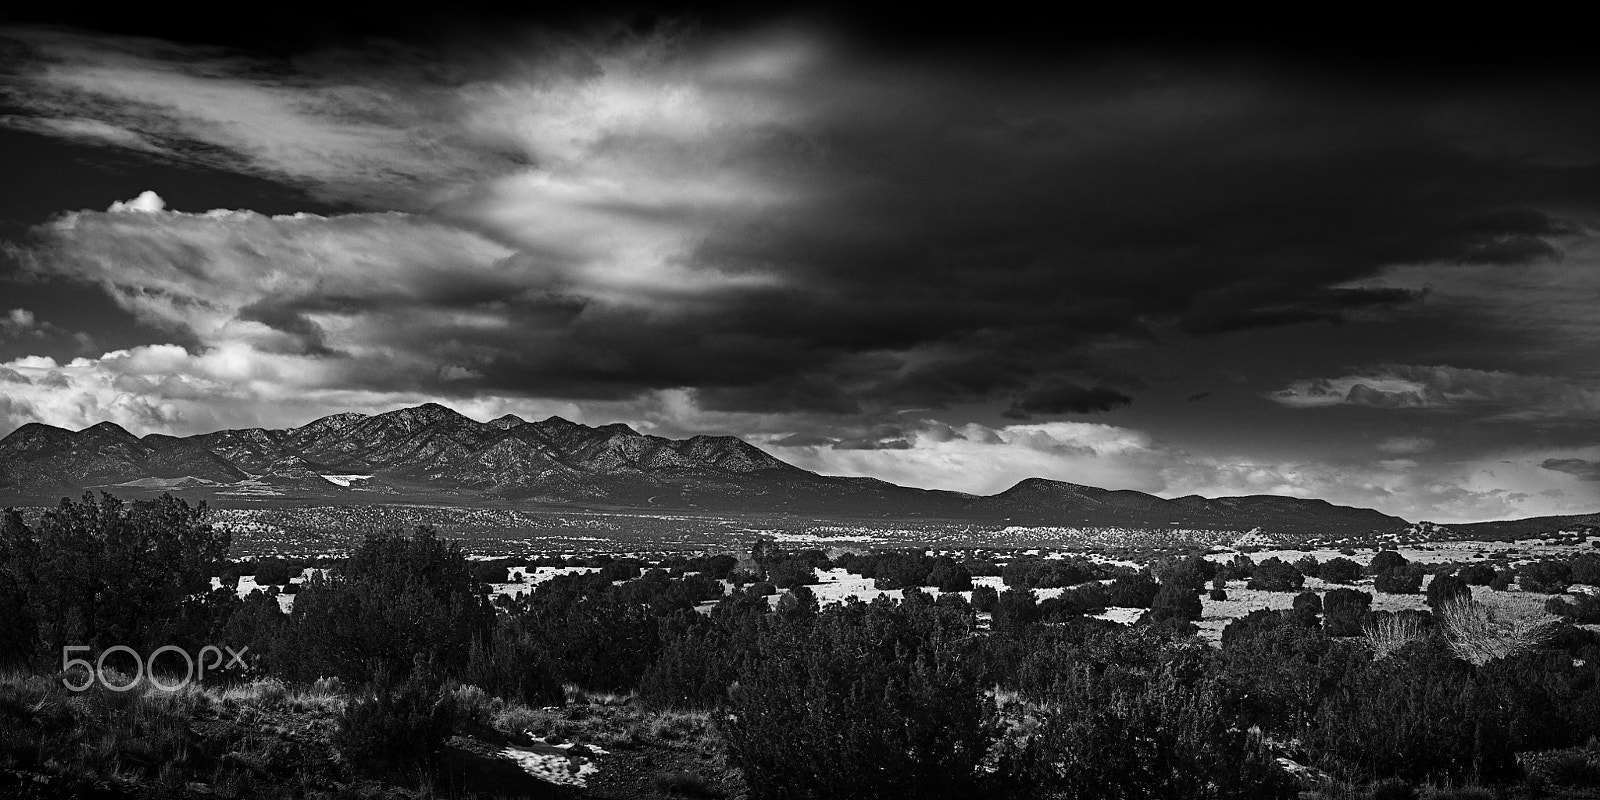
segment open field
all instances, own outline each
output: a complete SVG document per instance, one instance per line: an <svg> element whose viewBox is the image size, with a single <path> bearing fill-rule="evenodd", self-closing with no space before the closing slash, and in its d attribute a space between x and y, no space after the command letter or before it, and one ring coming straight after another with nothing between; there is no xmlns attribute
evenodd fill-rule
<svg viewBox="0 0 1600 800"><path fill-rule="evenodd" d="M1298 544L1243 530L1200 530L1175 526L1154 528L1032 526L984 523L967 520L824 518L813 515L737 514L710 512L647 513L634 510L581 510L515 506L478 507L396 503L377 505L286 506L270 505L210 509L210 521L233 534L233 556L346 554L368 534L425 524L466 543L470 552L484 556L513 556L569 552L621 552L635 550L681 552L743 548L756 537L768 537L788 547L891 547L966 548L979 547L1060 550L1146 549L1172 547L1226 548L1240 546L1283 547ZM44 507L19 507L24 520L37 520Z"/></svg>

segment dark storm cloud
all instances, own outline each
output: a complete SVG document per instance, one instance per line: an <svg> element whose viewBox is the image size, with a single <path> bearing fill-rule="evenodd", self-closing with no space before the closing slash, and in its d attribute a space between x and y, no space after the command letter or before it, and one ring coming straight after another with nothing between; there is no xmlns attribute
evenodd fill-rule
<svg viewBox="0 0 1600 800"><path fill-rule="evenodd" d="M1203 334L1321 322L1337 323L1364 312L1385 311L1420 302L1427 292L1388 288L1356 289L1336 288L1319 291L1306 291L1304 297L1283 304L1268 300L1253 304L1247 295L1258 292L1257 288L1248 286L1232 297L1214 297L1205 309L1192 314L1183 321L1182 326L1187 332Z"/></svg>
<svg viewBox="0 0 1600 800"><path fill-rule="evenodd" d="M124 42L102 54L82 42L29 39L54 72L13 65L10 98L42 129L118 147L137 140L214 167L228 164L358 206L412 211L313 218L116 213L93 243L94 216L39 231L37 268L101 284L144 318L155 315L217 347L231 320L271 329L248 342L261 352L349 357L348 381L361 388L616 398L654 389L693 387L707 410L852 412L1016 397L1013 415L1088 413L1126 406L1132 398L1110 387L1052 383L1052 375L1113 343L1380 317L1427 304L1421 291L1356 285L1397 264L1496 264L1511 269L1557 258L1600 185L1597 151L1573 149L1595 121L1577 116L1560 148L1505 121L1509 100L1491 91L1261 62L1224 67L1182 53L1132 58L1115 50L1070 58L991 59L987 51L922 52L902 62L814 35L621 28L594 45L525 59L509 44L421 47L400 64L394 49L327 52L289 62L256 52L242 62L199 50L173 62L161 50ZM86 269L85 248L125 271L129 261L214 309L204 314L132 292L110 267ZM1350 404L1407 405L1406 392L1359 385L1339 392ZM1575 107L1598 98L1580 84L1543 102ZM332 68L354 64L356 88Z"/></svg>
<svg viewBox="0 0 1600 800"><path fill-rule="evenodd" d="M1594 461L1576 458L1551 458L1542 462L1541 466L1545 469L1566 473L1585 481L1600 481L1600 461Z"/></svg>
<svg viewBox="0 0 1600 800"><path fill-rule="evenodd" d="M1455 262L1518 265L1558 254L1547 238L1573 233L1572 224L1530 206L1552 205L1600 186L1594 167L1559 170L1461 151L1419 113L1426 97L1395 99L1376 86L1363 101L1359 87L1318 85L1291 87L1233 73L1195 80L1124 64L1100 72L1129 80L1111 92L1086 89L1068 72L1051 93L975 81L949 81L940 103L886 102L884 116L865 114L855 135L835 140L829 156L858 183L785 227L766 226L758 236L723 230L698 252L709 263L768 261L790 264L808 284L833 291L766 319L762 327L846 350L966 346L981 338L987 350L1019 353L1030 362L1093 345L1107 337L1151 338L1171 329L1203 334L1379 315L1423 303L1421 290L1346 287L1397 263ZM971 391L956 381L922 380L918 384L950 399ZM1025 368L991 383L991 394L1029 376Z"/></svg>
<svg viewBox="0 0 1600 800"><path fill-rule="evenodd" d="M291 337L301 354L322 356L335 354L325 344L321 327L302 313L277 302L269 300L262 300L241 308L236 315L237 320L258 322Z"/></svg>
<svg viewBox="0 0 1600 800"><path fill-rule="evenodd" d="M1083 414L1109 411L1132 404L1134 398L1107 386L1086 387L1068 382L1055 382L1037 389L1017 399L1005 414L1008 418L1029 419L1033 415Z"/></svg>

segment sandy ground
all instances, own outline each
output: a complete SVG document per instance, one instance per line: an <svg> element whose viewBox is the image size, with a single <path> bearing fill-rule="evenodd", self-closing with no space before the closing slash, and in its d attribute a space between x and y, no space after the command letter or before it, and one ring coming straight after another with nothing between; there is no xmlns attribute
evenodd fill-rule
<svg viewBox="0 0 1600 800"><path fill-rule="evenodd" d="M1202 638L1220 643L1222 630L1230 622L1256 610L1286 610L1293 607L1293 601L1298 592L1270 592L1245 588L1246 580L1228 582L1226 590L1229 599L1215 602L1202 594L1202 619L1197 623ZM1485 586L1474 586L1472 590L1474 600L1487 604L1503 614L1520 615L1541 615L1550 595L1516 591L1494 591ZM1376 592L1370 579L1346 587L1372 594L1371 610L1395 612L1406 610L1428 610L1424 594L1388 594ZM1308 577L1303 591L1314 591L1321 594L1341 586ZM1423 588L1433 578L1426 575Z"/></svg>
<svg viewBox="0 0 1600 800"><path fill-rule="evenodd" d="M502 750L500 754L514 762L530 775L550 783L582 787L587 785L587 780L599 770L593 758L586 755L576 755L570 752L575 744L569 742L553 746L538 738L533 738L532 744L527 746L509 745ZM595 756L607 755L606 751L589 745L588 750Z"/></svg>
<svg viewBox="0 0 1600 800"><path fill-rule="evenodd" d="M1514 564L1542 558L1569 557L1580 552L1597 552L1590 542L1600 541L1598 536L1576 544L1537 538L1512 542L1437 542L1395 547L1407 560L1427 564L1507 558ZM1226 601L1213 601L1202 594L1202 618L1198 623L1202 638L1219 642L1222 629L1231 621L1259 609L1281 610L1291 608L1295 592L1252 591L1243 580L1228 583ZM881 596L901 600L902 590L877 590L873 581L842 569L817 570L819 584L810 587L821 605L843 602L852 597L868 603ZM559 576L597 571L589 567L513 567L510 574L521 576L522 581L490 584L494 595L526 595L537 585ZM1474 598L1506 609L1507 613L1541 613L1549 595L1518 592L1493 592L1485 587L1474 587ZM1333 548L1315 548L1308 550L1262 550L1246 554L1257 563L1275 556L1291 563L1309 554L1323 561L1341 556L1366 566L1377 552L1371 549L1359 549L1353 557ZM1374 596L1372 609L1390 611L1426 608L1423 595L1391 595L1374 592L1370 577L1351 586ZM1113 608L1098 617L1128 624L1137 621L1143 610ZM976 576L973 584L1006 591L1000 576ZM1087 558L1102 563L1139 568L1139 563L1092 554ZM240 596L262 589L251 576L243 576L237 590ZM1309 577L1304 589L1321 593L1338 586ZM1041 600L1061 595L1063 588L1034 589L1035 596ZM1232 549L1206 556L1217 562L1227 562L1239 554ZM282 593L277 599L283 611L291 611L295 595ZM1027 553L1048 558L1064 558L1072 553L1038 550ZM707 614L716 602L697 605L697 610ZM942 593L926 586L923 591L936 598ZM1573 592L1600 591L1591 587L1577 586ZM775 607L782 593L767 599ZM302 584L311 570L292 581ZM970 591L958 593L970 601ZM213 589L221 584L212 578Z"/></svg>
<svg viewBox="0 0 1600 800"><path fill-rule="evenodd" d="M598 568L584 567L539 567L531 569L524 567L514 567L509 570L508 577L520 576L524 579L520 582L495 583L491 584L492 596L502 595L518 596L530 593L535 586L559 576L566 575L598 572Z"/></svg>
<svg viewBox="0 0 1600 800"><path fill-rule="evenodd" d="M1500 541L1450 541L1425 543L1420 545L1404 545L1393 548L1410 561L1429 564L1473 561L1506 557L1514 564L1554 557L1570 557L1580 552L1600 552L1589 542L1600 541L1600 537L1590 537L1582 544L1555 543L1548 539L1527 539L1508 542ZM1345 555L1337 548L1323 548L1305 550L1267 549L1245 554L1258 563L1270 557L1277 557L1291 563L1309 554L1321 561L1339 557L1347 558L1363 565L1368 565L1377 551L1365 548L1356 551L1356 555ZM1232 560L1238 553L1233 551L1207 555L1210 560L1224 562Z"/></svg>

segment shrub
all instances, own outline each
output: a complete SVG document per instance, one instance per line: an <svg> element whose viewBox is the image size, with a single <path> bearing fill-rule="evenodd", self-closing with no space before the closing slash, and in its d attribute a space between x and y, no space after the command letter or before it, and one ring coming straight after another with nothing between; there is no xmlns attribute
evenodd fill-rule
<svg viewBox="0 0 1600 800"><path fill-rule="evenodd" d="M633 559L615 559L603 565L598 573L601 579L609 582L633 580L641 575L643 567L643 563Z"/></svg>
<svg viewBox="0 0 1600 800"><path fill-rule="evenodd" d="M1149 608L1154 600L1158 591L1158 585L1148 571L1142 571L1136 574L1121 576L1114 580L1109 588L1107 602L1109 606L1134 608Z"/></svg>
<svg viewBox="0 0 1600 800"><path fill-rule="evenodd" d="M1459 574L1470 586L1489 586L1495 580L1496 572L1489 564L1479 563L1468 566L1462 569Z"/></svg>
<svg viewBox="0 0 1600 800"><path fill-rule="evenodd" d="M978 585L973 588L970 602L975 611L988 613L993 611L998 600L998 592L990 585Z"/></svg>
<svg viewBox="0 0 1600 800"><path fill-rule="evenodd" d="M1424 636L1425 632L1421 619L1415 614L1395 614L1387 612L1379 612L1372 615L1362 627L1369 645L1373 649L1374 659L1381 659L1397 651L1406 645L1419 640Z"/></svg>
<svg viewBox="0 0 1600 800"><path fill-rule="evenodd" d="M1422 575L1401 567L1388 569L1382 572L1378 573L1374 581L1374 587L1377 592L1388 594L1415 594L1420 590L1422 583Z"/></svg>
<svg viewBox="0 0 1600 800"><path fill-rule="evenodd" d="M345 563L326 578L314 575L299 592L283 649L294 655L281 667L290 677L304 681L331 674L361 684L375 677L374 668L385 669L398 680L407 674L418 657L443 669L445 677L458 676L470 657L473 642L487 639L495 623L494 613L459 544L446 542L431 527L419 526L411 536L396 530L366 538Z"/></svg>
<svg viewBox="0 0 1600 800"><path fill-rule="evenodd" d="M208 589L215 567L225 559L231 539L227 531L208 524L205 504L194 507L169 495L127 503L105 493L98 498L86 493L79 502L66 499L44 512L31 527L17 513L7 510L0 522L0 602L11 607L0 624L13 638L0 646L0 651L19 651L19 643L36 640L58 659L64 645L86 645L98 650L121 644L146 653L166 644L190 644L205 637L219 610L233 601L228 592L214 593Z"/></svg>
<svg viewBox="0 0 1600 800"><path fill-rule="evenodd" d="M670 797L709 798L719 797L720 793L716 791L706 779L696 773L681 772L661 773L655 776L653 783L657 792Z"/></svg>
<svg viewBox="0 0 1600 800"><path fill-rule="evenodd" d="M1150 613L1146 618L1153 622L1159 622L1170 619L1175 620L1190 621L1200 618L1202 605L1198 596L1192 587L1173 582L1161 584L1157 593L1150 606Z"/></svg>
<svg viewBox="0 0 1600 800"><path fill-rule="evenodd" d="M1532 562L1519 566L1516 571L1516 578L1519 585L1524 591L1555 594L1564 591L1570 579L1570 571L1564 563L1547 562Z"/></svg>
<svg viewBox="0 0 1600 800"><path fill-rule="evenodd" d="M413 774L416 769L428 773L436 763L437 755L456 723L456 712L451 695L432 688L426 680L414 677L397 688L389 688L387 680L378 680L374 696L348 703L334 737L334 744L346 761L359 770L377 776L399 777Z"/></svg>
<svg viewBox="0 0 1600 800"><path fill-rule="evenodd" d="M1308 554L1293 562L1293 566L1304 575L1318 575L1322 565L1320 561L1312 555Z"/></svg>
<svg viewBox="0 0 1600 800"><path fill-rule="evenodd" d="M1372 596L1368 593L1346 588L1338 588L1327 592L1324 598L1324 626L1329 636L1358 636L1362 634L1362 627L1370 607Z"/></svg>
<svg viewBox="0 0 1600 800"><path fill-rule="evenodd" d="M1497 570L1488 584L1489 588L1494 591L1505 591L1509 589L1513 576L1508 570Z"/></svg>
<svg viewBox="0 0 1600 800"><path fill-rule="evenodd" d="M1471 595L1471 588L1462 578L1452 575L1436 575L1429 584L1426 593L1428 605L1436 610L1447 603L1465 599L1470 601Z"/></svg>
<svg viewBox="0 0 1600 800"><path fill-rule="evenodd" d="M1486 604L1457 597L1439 607L1436 615L1452 649L1459 657L1475 665L1481 665L1491 660L1507 658L1539 647L1553 635L1556 618L1547 614L1502 614Z"/></svg>
<svg viewBox="0 0 1600 800"><path fill-rule="evenodd" d="M1600 585L1600 554L1587 553L1578 555L1570 560L1568 564L1571 580L1576 583L1591 585Z"/></svg>
<svg viewBox="0 0 1600 800"><path fill-rule="evenodd" d="M1225 684L1212 677L1197 678L1192 659L1203 655L1167 653L1150 673L1131 677L1116 669L1069 670L1061 674L1050 696L1060 711L1046 719L1023 748L1024 782L1042 789L1041 796L1074 798L1288 798L1296 796L1291 779L1272 759L1260 736L1234 723L1225 710L1240 700Z"/></svg>
<svg viewBox="0 0 1600 800"><path fill-rule="evenodd" d="M926 578L926 582L943 592L956 592L972 590L973 586L972 576L965 565L946 558L935 559L935 565Z"/></svg>
<svg viewBox="0 0 1600 800"><path fill-rule="evenodd" d="M768 572L771 583L780 589L793 589L800 586L813 585L819 582L814 569L809 561L796 558L788 558L776 562L772 565Z"/></svg>
<svg viewBox="0 0 1600 800"><path fill-rule="evenodd" d="M1600 623L1600 596L1585 594L1577 594L1574 602L1570 603L1558 596L1553 596L1548 599L1545 607L1546 613L1569 618L1572 623L1580 625Z"/></svg>
<svg viewBox="0 0 1600 800"><path fill-rule="evenodd" d="M1585 788L1600 785L1600 766L1590 759L1589 755L1580 751L1568 751L1554 756L1543 764L1541 771L1550 782L1562 786L1577 788Z"/></svg>
<svg viewBox="0 0 1600 800"><path fill-rule="evenodd" d="M1227 592L1221 588L1214 588L1209 591L1209 599L1213 601L1226 601L1228 598Z"/></svg>
<svg viewBox="0 0 1600 800"><path fill-rule="evenodd" d="M1248 555L1239 554L1229 561L1220 574L1225 574L1231 579L1246 579L1253 576L1256 564Z"/></svg>
<svg viewBox="0 0 1600 800"><path fill-rule="evenodd" d="M1294 611L1319 615L1323 610L1323 602L1321 596L1314 592L1306 591L1295 596L1292 605Z"/></svg>
<svg viewBox="0 0 1600 800"><path fill-rule="evenodd" d="M1316 627L1320 625L1320 614L1323 610L1323 606L1320 596L1310 591L1304 591L1295 596L1291 609L1284 613L1284 619L1302 627Z"/></svg>
<svg viewBox="0 0 1600 800"><path fill-rule="evenodd" d="M972 657L970 629L961 618L940 607L874 603L835 607L803 625L780 624L760 630L755 653L741 673L722 727L731 760L744 772L753 800L851 797L955 799L982 795L978 766L995 739L994 704L985 700Z"/></svg>
<svg viewBox="0 0 1600 800"><path fill-rule="evenodd" d="M1375 576L1392 569L1400 569L1408 566L1410 562L1402 555L1396 551L1390 550L1385 550L1376 554L1368 566L1368 572Z"/></svg>
<svg viewBox="0 0 1600 800"><path fill-rule="evenodd" d="M477 686L466 684L455 686L450 692L450 701L454 706L457 718L462 723L479 729L489 727L492 721L493 709L490 696Z"/></svg>
<svg viewBox="0 0 1600 800"><path fill-rule="evenodd" d="M1165 560L1159 563L1156 572L1161 584L1170 584L1197 593L1203 589L1206 582L1218 574L1218 568L1216 564L1198 555L1178 560Z"/></svg>
<svg viewBox="0 0 1600 800"><path fill-rule="evenodd" d="M260 586L289 584L291 580L299 571L292 568L290 564L280 559L264 559L257 562L255 569L254 580Z"/></svg>
<svg viewBox="0 0 1600 800"><path fill-rule="evenodd" d="M1359 580L1364 571L1358 563L1350 559L1341 557L1332 559L1320 565L1318 575L1322 580L1334 583L1349 584Z"/></svg>
<svg viewBox="0 0 1600 800"><path fill-rule="evenodd" d="M1419 790L1409 783L1398 778L1391 778L1378 782L1372 786L1370 792L1371 800L1419 800Z"/></svg>
<svg viewBox="0 0 1600 800"><path fill-rule="evenodd" d="M1326 695L1316 710L1314 723L1305 729L1305 746L1346 770L1345 778L1363 780L1398 778L1411 782L1461 783L1474 782L1501 783L1515 778L1521 772L1514 754L1508 710L1501 691L1437 640L1430 639L1402 648L1385 658L1353 666L1341 680L1339 690Z"/></svg>
<svg viewBox="0 0 1600 800"><path fill-rule="evenodd" d="M997 631L1018 631L1027 625L1038 620L1039 609L1032 591L1028 589L1010 588L1000 594L992 614L992 628Z"/></svg>
<svg viewBox="0 0 1600 800"><path fill-rule="evenodd" d="M1281 612L1265 609L1257 609L1229 622L1223 629L1221 640L1225 649L1247 640L1275 630L1284 625L1284 618Z"/></svg>
<svg viewBox="0 0 1600 800"><path fill-rule="evenodd" d="M1257 564L1246 587L1253 590L1276 591L1298 591L1304 586L1304 576L1291 565L1275 556Z"/></svg>
<svg viewBox="0 0 1600 800"><path fill-rule="evenodd" d="M26 594L22 587L22 581L11 574L4 562L4 555L0 553L0 668L14 667L27 661L33 653L37 644L37 625L28 606Z"/></svg>

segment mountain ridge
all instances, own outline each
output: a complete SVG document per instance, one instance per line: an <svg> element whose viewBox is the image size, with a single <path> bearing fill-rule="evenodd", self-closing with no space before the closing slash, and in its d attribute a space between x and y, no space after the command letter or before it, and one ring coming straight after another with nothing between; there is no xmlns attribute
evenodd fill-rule
<svg viewBox="0 0 1600 800"><path fill-rule="evenodd" d="M309 502L398 502L420 498L440 503L506 502L561 506L777 513L837 517L969 520L1025 526L1179 528L1313 534L1345 534L1406 528L1408 521L1372 510L1332 505L1321 500L1263 495L1206 499L1195 495L1170 500L1134 490L1114 490L1031 477L997 494L985 496L902 486L873 478L823 475L794 466L739 438L704 434L677 440L641 433L620 422L591 427L555 416L532 422L510 414L482 423L436 402L375 414L340 412L288 429L229 429L180 437L156 433L140 438L107 421L76 431L30 422L0 440L0 498L47 500L86 490L141 492L167 489L224 504L274 498Z"/></svg>

